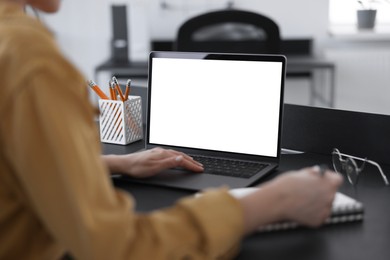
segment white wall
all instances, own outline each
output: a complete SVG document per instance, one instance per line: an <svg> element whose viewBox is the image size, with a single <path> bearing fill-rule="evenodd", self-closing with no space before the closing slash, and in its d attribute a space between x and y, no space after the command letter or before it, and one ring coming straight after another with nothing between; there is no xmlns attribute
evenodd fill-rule
<svg viewBox="0 0 390 260"><path fill-rule="evenodd" d="M109 43L111 36L110 3L125 3L129 5L131 57L135 60L145 60L149 49L148 43L150 39L173 39L180 24L189 17L206 10L224 8L228 0L165 0L169 4L167 9L162 9L159 0L132 0L125 1L103 0L68 0L62 2L62 8L59 13L52 15L43 15L43 20L52 28L65 52L83 71L89 77L93 76L93 67L109 57ZM326 37L328 10L328 0L319 0L315 1L305 0L288 1L284 0L240 0L235 3L235 7L261 12L275 19L280 24L282 37L315 37L318 44Z"/></svg>
<svg viewBox="0 0 390 260"><path fill-rule="evenodd" d="M62 2L62 8L59 13L52 15L43 15L43 19L55 33L62 48L68 57L80 68L87 78L94 78L93 72L96 66L109 58L110 54L111 22L110 5L114 3L127 4L129 8L130 54L132 60L146 60L149 49L149 43L151 39L173 39L179 26L183 21L192 16L210 9L217 9L226 7L228 0L165 0L168 8L161 8L161 0L129 0L125 1L111 0L67 0ZM282 37L286 38L313 37L315 41L314 51L318 55L325 55L337 62L341 59L342 65L337 67L337 91L336 104L338 108L357 110L364 110L390 114L390 102L386 102L390 97L390 86L386 88L382 86L389 85L386 77L379 78L375 68L364 66L356 66L353 71L343 62L344 58L338 59L339 55L345 50L352 48L358 52L376 50L378 44L384 49L390 50L389 40L373 43L372 41L356 43L352 41L332 38L328 35L328 0L297 0L293 1L283 0L235 0L235 7L259 12L274 18L280 26ZM371 97L364 106L360 106L368 90ZM382 92L377 95L382 97L376 100L374 94L377 90ZM377 87L367 86L364 82L371 82ZM355 95L349 96L350 91L354 91ZM294 94L298 96L307 95L307 93L301 94ZM351 76L345 78L346 73Z"/></svg>

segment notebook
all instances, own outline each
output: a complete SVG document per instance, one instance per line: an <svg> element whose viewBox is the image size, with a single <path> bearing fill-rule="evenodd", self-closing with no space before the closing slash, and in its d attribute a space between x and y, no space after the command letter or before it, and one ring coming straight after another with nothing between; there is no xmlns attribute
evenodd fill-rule
<svg viewBox="0 0 390 260"><path fill-rule="evenodd" d="M286 57L279 55L226 54L212 53L151 52L149 58L148 105L146 140L146 149L160 147L182 151L192 156L206 166L203 174L189 172L182 169L172 169L162 172L156 176L138 181L151 184L195 190L226 185L232 188L247 187L265 176L278 166L280 157L281 129Z"/></svg>
<svg viewBox="0 0 390 260"><path fill-rule="evenodd" d="M356 222L364 220L364 207L362 203L340 192L336 192L335 197L332 204L332 213L327 219L324 224L326 225L333 224L337 224L351 222ZM266 232L292 229L300 227L298 223L289 221L270 224L258 228L258 232ZM260 188L243 188L241 189L233 189L229 191L233 196L239 198L253 192Z"/></svg>

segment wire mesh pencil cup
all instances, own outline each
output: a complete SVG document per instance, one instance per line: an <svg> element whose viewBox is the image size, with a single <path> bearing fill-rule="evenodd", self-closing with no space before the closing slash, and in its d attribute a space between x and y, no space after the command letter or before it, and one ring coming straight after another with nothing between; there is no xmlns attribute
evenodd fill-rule
<svg viewBox="0 0 390 260"><path fill-rule="evenodd" d="M123 102L121 101L100 99L99 102L100 117L99 115L100 135L101 142L125 145L142 139L143 136L141 96L129 96L127 100Z"/></svg>

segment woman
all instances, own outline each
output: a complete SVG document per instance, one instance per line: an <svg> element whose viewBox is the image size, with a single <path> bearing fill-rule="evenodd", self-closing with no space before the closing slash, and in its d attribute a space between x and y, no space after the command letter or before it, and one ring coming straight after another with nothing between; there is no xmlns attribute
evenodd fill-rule
<svg viewBox="0 0 390 260"><path fill-rule="evenodd" d="M234 198L224 189L211 190L198 198L185 198L170 208L147 214L137 214L134 210L134 201L130 196L112 186L108 172L120 172L137 177L150 176L165 168L180 166L196 172L202 172L202 166L187 155L175 151L159 149L121 156L101 156L97 130L93 119L95 111L89 103L85 80L73 66L61 55L49 31L37 21L22 12L26 4L46 12L55 12L59 7L60 0L0 0L0 73L2 84L0 91L0 117L2 121L0 132L0 259L59 259L67 253L78 259L145 259L174 258L209 259L223 256L232 257L241 239L261 225L282 220L291 220L312 227L321 225L329 214L334 195L342 180L340 176L328 171L321 177L316 167L303 169L297 172L287 173L265 184L258 191L239 199Z"/></svg>

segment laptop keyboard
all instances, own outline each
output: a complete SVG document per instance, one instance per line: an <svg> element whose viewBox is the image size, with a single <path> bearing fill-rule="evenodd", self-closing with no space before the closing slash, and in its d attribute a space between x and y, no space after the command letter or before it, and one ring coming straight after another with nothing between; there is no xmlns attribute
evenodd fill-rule
<svg viewBox="0 0 390 260"><path fill-rule="evenodd" d="M229 176L234 177L245 178L249 178L253 176L262 169L266 167L267 164L252 162L236 160L202 156L196 155L189 155L195 160L203 164L205 173L209 174Z"/></svg>

